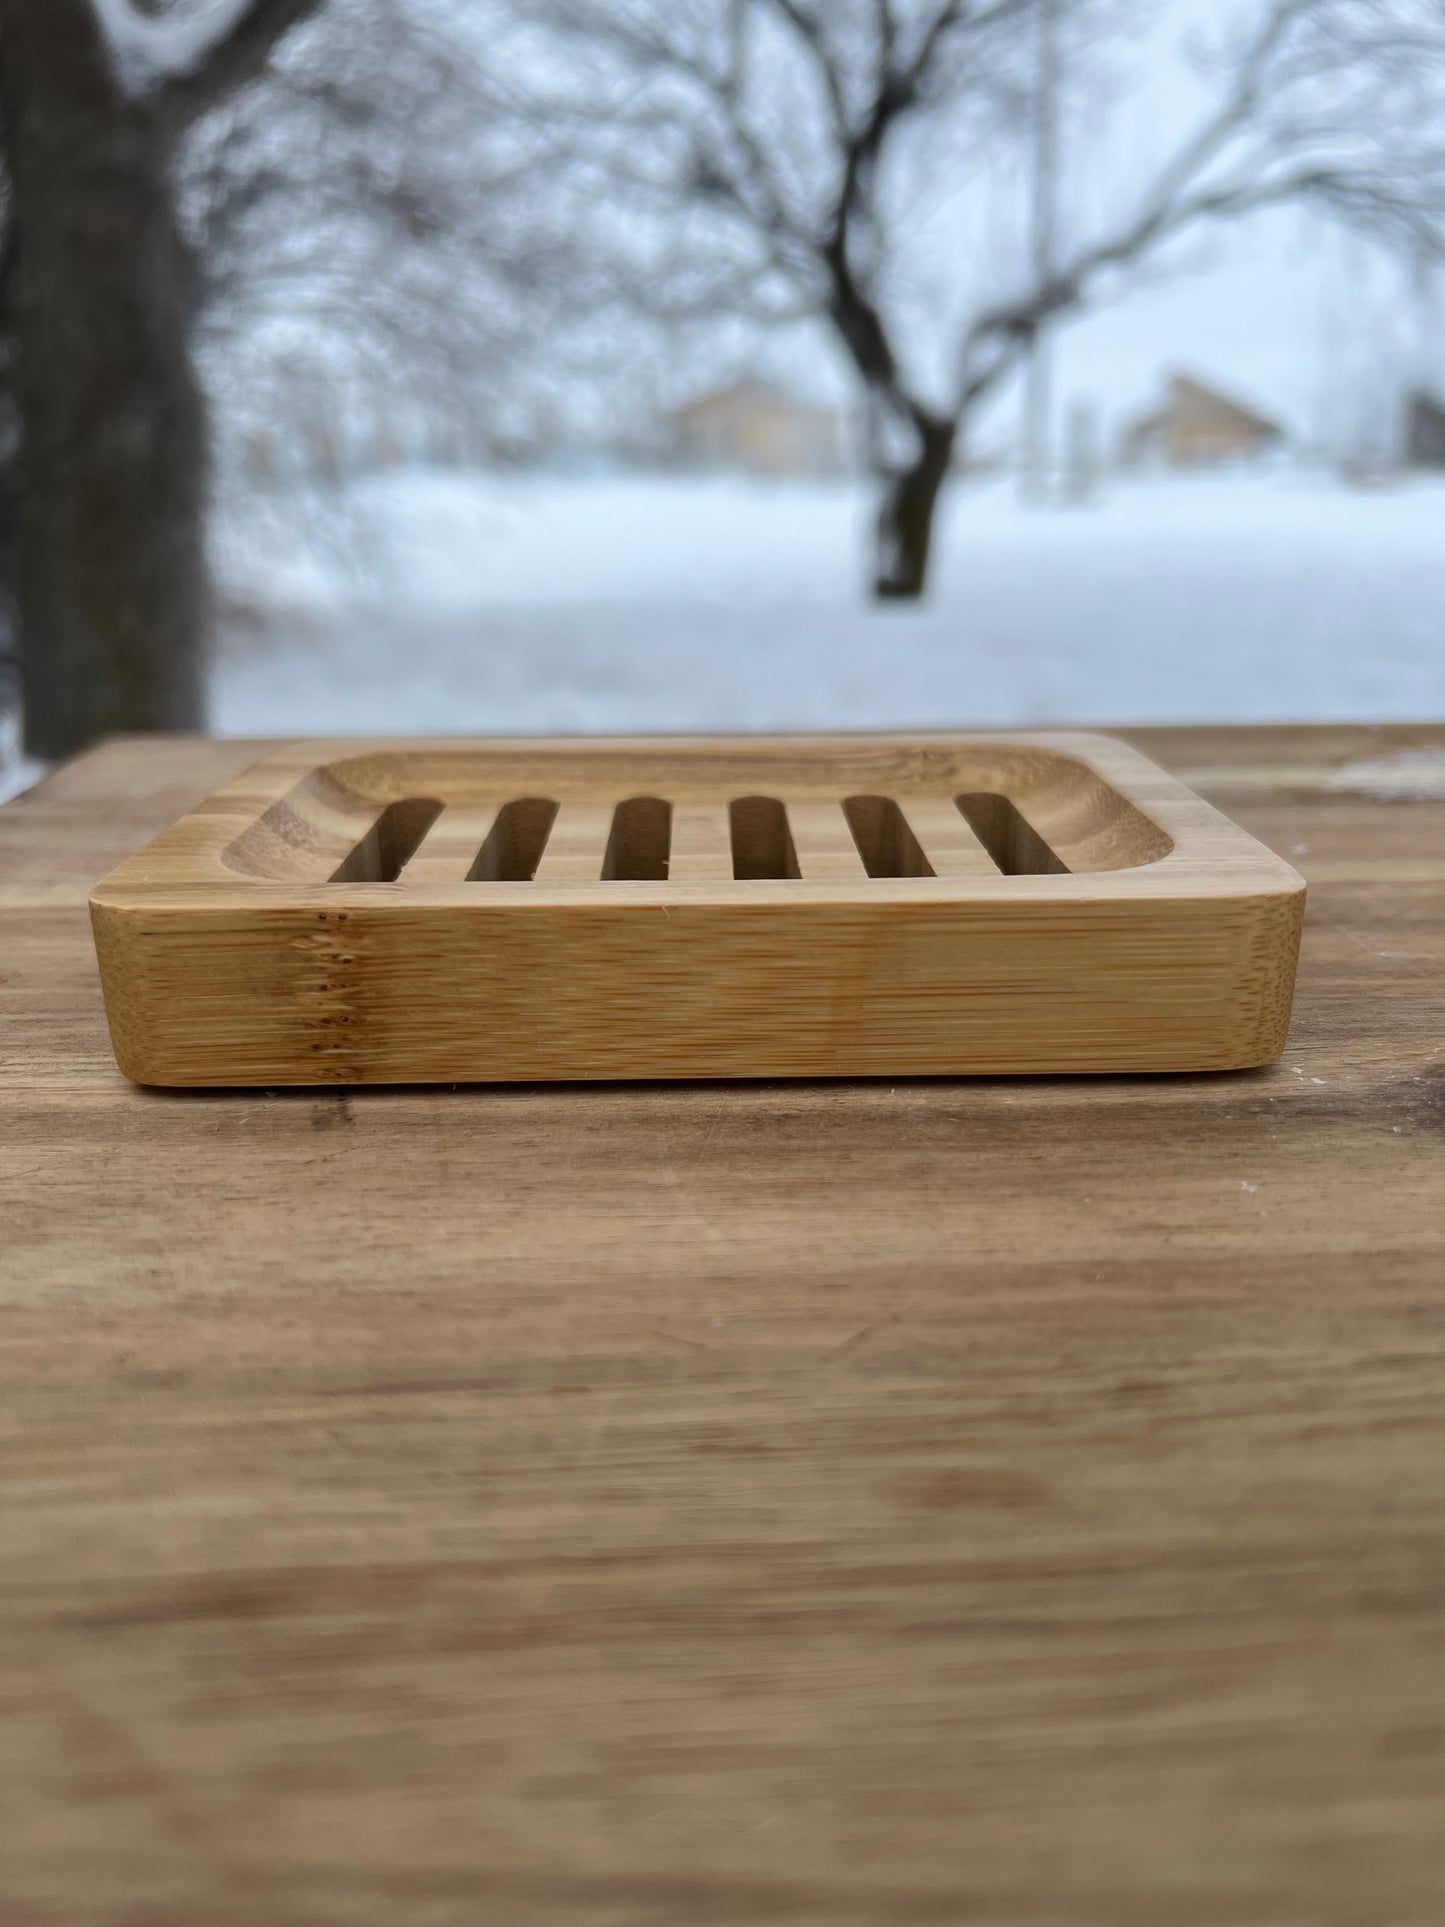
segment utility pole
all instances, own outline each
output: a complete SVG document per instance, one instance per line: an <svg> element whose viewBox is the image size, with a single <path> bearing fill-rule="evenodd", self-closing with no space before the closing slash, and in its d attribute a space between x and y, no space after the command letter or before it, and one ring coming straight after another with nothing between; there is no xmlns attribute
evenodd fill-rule
<svg viewBox="0 0 1445 1927"><path fill-rule="evenodd" d="M1037 285L1045 285L1056 269L1060 64L1059 0L1037 0L1037 46L1032 139L1032 260ZM1025 370L1025 445L1022 481L1025 500L1038 503L1048 498L1051 470L1052 344L1047 320L1036 329L1029 347Z"/></svg>

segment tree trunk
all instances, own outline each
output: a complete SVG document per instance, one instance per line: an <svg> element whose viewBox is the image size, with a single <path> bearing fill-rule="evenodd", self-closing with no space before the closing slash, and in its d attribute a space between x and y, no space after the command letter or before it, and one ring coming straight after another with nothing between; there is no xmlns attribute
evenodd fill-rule
<svg viewBox="0 0 1445 1927"><path fill-rule="evenodd" d="M167 127L160 115L119 88L90 0L0 0L0 89L19 258L13 308L21 436L19 528L20 659L26 747L38 757L60 758L108 731L192 729L201 725L208 593L204 549L207 423L188 347L193 304L191 262L174 215Z"/></svg>
<svg viewBox="0 0 1445 1927"><path fill-rule="evenodd" d="M937 421L920 430L918 452L912 465L890 476L879 511L875 595L880 599L918 599L926 588L936 507L951 465L957 430L954 423Z"/></svg>

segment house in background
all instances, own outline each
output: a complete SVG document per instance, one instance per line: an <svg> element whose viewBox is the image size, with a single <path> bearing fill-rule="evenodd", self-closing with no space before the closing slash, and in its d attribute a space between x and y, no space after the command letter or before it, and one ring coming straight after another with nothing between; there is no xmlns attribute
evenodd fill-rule
<svg viewBox="0 0 1445 1927"><path fill-rule="evenodd" d="M1404 466L1416 470L1445 470L1445 403L1437 396L1419 388L1406 398L1405 409L1403 448Z"/></svg>
<svg viewBox="0 0 1445 1927"><path fill-rule="evenodd" d="M734 470L766 477L838 475L844 467L843 421L839 411L799 399L777 385L747 377L696 398L670 413L663 422L663 450L673 465L698 470Z"/></svg>
<svg viewBox="0 0 1445 1927"><path fill-rule="evenodd" d="M1169 378L1167 402L1126 426L1120 454L1124 466L1188 469L1252 459L1280 445L1285 437L1282 426L1192 377L1180 374Z"/></svg>

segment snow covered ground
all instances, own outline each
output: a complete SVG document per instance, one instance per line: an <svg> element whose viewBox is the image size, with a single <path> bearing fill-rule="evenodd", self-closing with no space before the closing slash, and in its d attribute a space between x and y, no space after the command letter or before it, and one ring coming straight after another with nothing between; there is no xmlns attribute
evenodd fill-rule
<svg viewBox="0 0 1445 1927"><path fill-rule="evenodd" d="M300 494L252 502L217 528L217 561L231 614L213 677L213 726L226 733L815 727L1437 717L1445 715L1445 483L1357 491L1302 474L1112 483L1090 507L1026 511L1005 482L956 488L944 507L935 591L922 608L878 610L863 595L869 498L861 487L625 476L465 476L411 472L374 477L329 507ZM0 790L21 779L0 735Z"/></svg>
<svg viewBox="0 0 1445 1927"><path fill-rule="evenodd" d="M44 773L45 766L21 754L19 716L11 710L0 714L0 803L37 782Z"/></svg>
<svg viewBox="0 0 1445 1927"><path fill-rule="evenodd" d="M583 478L397 473L360 485L336 519L285 501L223 531L217 551L225 585L255 618L233 628L214 675L214 725L223 732L467 731L1082 723L1122 721L1412 718L1445 714L1445 484L1358 491L1302 475L1113 483L1090 507L1027 511L1004 482L956 488L944 509L935 592L922 608L877 610L862 595L868 496L856 486L617 476Z"/></svg>

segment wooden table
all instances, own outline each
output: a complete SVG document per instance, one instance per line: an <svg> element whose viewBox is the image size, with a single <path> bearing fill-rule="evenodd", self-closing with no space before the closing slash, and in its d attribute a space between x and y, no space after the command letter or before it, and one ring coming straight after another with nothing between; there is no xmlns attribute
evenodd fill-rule
<svg viewBox="0 0 1445 1927"><path fill-rule="evenodd" d="M95 876L250 759L256 744L171 741L105 746L0 813L0 1922L38 1927L784 1927L1436 1925L1445 1910L1445 791L1445 728L1128 731L1307 874L1312 897L1291 1049L1277 1070L1217 1078L158 1095L125 1085L109 1056L83 901ZM1425 796L1385 800L1408 767Z"/></svg>

